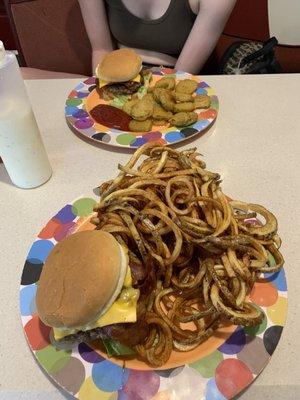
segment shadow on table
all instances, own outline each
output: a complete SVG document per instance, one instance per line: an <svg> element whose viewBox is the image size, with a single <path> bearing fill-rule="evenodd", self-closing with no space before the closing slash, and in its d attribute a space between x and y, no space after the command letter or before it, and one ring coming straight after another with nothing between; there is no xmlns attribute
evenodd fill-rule
<svg viewBox="0 0 300 400"><path fill-rule="evenodd" d="M4 183L5 184L12 186L14 186L11 180L10 179L8 174L3 163L0 163L0 184Z"/></svg>
<svg viewBox="0 0 300 400"><path fill-rule="evenodd" d="M137 149L135 148L119 147L103 143L99 141L98 143L95 139L89 138L80 133L66 120L67 124L70 129L78 138L95 147L97 147L106 151L118 153L132 154ZM212 124L202 131L178 143L174 144L167 145L177 149L183 146L189 145L190 144L195 145L194 142L203 136L208 133L213 134L215 131L215 126L217 119L215 119Z"/></svg>

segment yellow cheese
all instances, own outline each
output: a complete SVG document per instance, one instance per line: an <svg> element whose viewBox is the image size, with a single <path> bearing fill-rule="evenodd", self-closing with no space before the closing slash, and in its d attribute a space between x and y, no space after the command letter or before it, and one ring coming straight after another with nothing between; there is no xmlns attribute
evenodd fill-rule
<svg viewBox="0 0 300 400"><path fill-rule="evenodd" d="M103 86L107 85L108 83L107 81L103 80L100 79L99 82L99 87L101 88ZM131 79L131 81L140 82L141 80L141 75L139 74L133 79Z"/></svg>
<svg viewBox="0 0 300 400"><path fill-rule="evenodd" d="M125 278L122 291L117 299L112 305L107 312L95 321L94 322L76 329L67 329L53 328L53 331L55 340L59 340L68 335L77 333L79 331L85 331L97 328L100 328L108 325L120 323L131 323L136 322L137 318L137 303L139 295L139 290L132 288L132 279L129 266L128 266Z"/></svg>
<svg viewBox="0 0 300 400"><path fill-rule="evenodd" d="M127 269L123 285L126 288L131 288L132 286L132 278L131 274L130 269L128 266Z"/></svg>

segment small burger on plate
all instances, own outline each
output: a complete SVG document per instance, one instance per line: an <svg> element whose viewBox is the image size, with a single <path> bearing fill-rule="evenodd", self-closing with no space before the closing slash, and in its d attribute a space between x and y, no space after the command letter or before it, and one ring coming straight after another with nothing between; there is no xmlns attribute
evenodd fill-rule
<svg viewBox="0 0 300 400"><path fill-rule="evenodd" d="M51 251L44 265L38 284L36 299L37 310L40 318L45 324L53 328L53 336L56 341L68 341L87 342L97 339L101 339L109 355L119 355L130 354L132 347L147 336L147 330L137 322L139 290L133 287L133 280L126 250L116 240L111 234L98 230L75 233L62 240Z"/></svg>
<svg viewBox="0 0 300 400"><path fill-rule="evenodd" d="M142 69L142 59L134 50L123 48L108 53L101 61L97 67L95 72L98 79L98 89L102 98L106 100L110 100L117 96L124 95L131 95L135 93L145 84L150 80L151 75L149 69Z"/></svg>

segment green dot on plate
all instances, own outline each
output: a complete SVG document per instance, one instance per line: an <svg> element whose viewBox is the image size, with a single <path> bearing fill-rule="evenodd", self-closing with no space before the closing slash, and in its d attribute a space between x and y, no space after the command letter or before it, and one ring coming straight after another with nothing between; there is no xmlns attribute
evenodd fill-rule
<svg viewBox="0 0 300 400"><path fill-rule="evenodd" d="M268 258L269 266L272 267L276 265L276 262L272 254L268 251L267 250Z"/></svg>
<svg viewBox="0 0 300 400"><path fill-rule="evenodd" d="M116 137L116 141L118 144L125 145L130 145L134 140L135 142L136 138L135 136L130 134L124 133L125 134L121 134Z"/></svg>
<svg viewBox="0 0 300 400"><path fill-rule="evenodd" d="M216 350L216 351L201 359L189 365L193 368L195 369L205 378L209 378L214 376L215 370L219 364L223 359L223 355L220 351Z"/></svg>
<svg viewBox="0 0 300 400"><path fill-rule="evenodd" d="M244 327L244 332L249 335L254 336L256 336L260 334L265 331L267 324L267 318L264 312L264 317L261 323L261 324L254 326L248 327ZM253 305L257 308L260 308L255 305Z"/></svg>
<svg viewBox="0 0 300 400"><path fill-rule="evenodd" d="M76 106L82 104L82 99L74 98L69 98L71 99L67 99L66 104L69 106Z"/></svg>
<svg viewBox="0 0 300 400"><path fill-rule="evenodd" d="M71 350L67 350L57 349L51 345L50 345L40 350L35 352L36 356L39 362L47 372L52 373L56 373L61 369L69 362L71 354Z"/></svg>
<svg viewBox="0 0 300 400"><path fill-rule="evenodd" d="M89 216L93 211L93 207L95 206L96 202L94 199L90 198L82 198L76 201L75 201L72 207L72 212L76 215L81 217L84 216Z"/></svg>

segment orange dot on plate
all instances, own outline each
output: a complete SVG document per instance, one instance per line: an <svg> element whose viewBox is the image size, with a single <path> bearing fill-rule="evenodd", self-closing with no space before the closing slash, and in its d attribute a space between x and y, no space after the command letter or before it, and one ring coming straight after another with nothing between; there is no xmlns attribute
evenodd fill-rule
<svg viewBox="0 0 300 400"><path fill-rule="evenodd" d="M95 130L99 132L106 132L110 129L106 126L98 123L95 123L94 126Z"/></svg>
<svg viewBox="0 0 300 400"><path fill-rule="evenodd" d="M73 90L69 95L68 97L71 98L75 98L77 95L77 91L75 90Z"/></svg>
<svg viewBox="0 0 300 400"><path fill-rule="evenodd" d="M163 68L162 71L164 74L173 74L177 71L175 69L171 68Z"/></svg>
<svg viewBox="0 0 300 400"><path fill-rule="evenodd" d="M216 117L217 113L217 111L213 109L209 109L207 110L202 112L201 111L199 115L200 119L207 119L211 118L212 119Z"/></svg>
<svg viewBox="0 0 300 400"><path fill-rule="evenodd" d="M58 221L52 218L42 230L39 234L38 237L42 239L49 239L53 237L55 232L61 225L62 224Z"/></svg>
<svg viewBox="0 0 300 400"><path fill-rule="evenodd" d="M270 306L276 303L278 297L278 293L276 289L272 284L265 280L261 279L255 283L250 295L250 300L251 298L252 302L258 305L266 307Z"/></svg>
<svg viewBox="0 0 300 400"><path fill-rule="evenodd" d="M28 321L24 328L26 334L29 342L33 350L40 350L44 348L50 344L50 334L51 328L47 326L39 319L38 315L34 315L32 319Z"/></svg>
<svg viewBox="0 0 300 400"><path fill-rule="evenodd" d="M157 140L156 139L156 143L160 145L165 145L166 143L167 142L163 139L161 138Z"/></svg>

